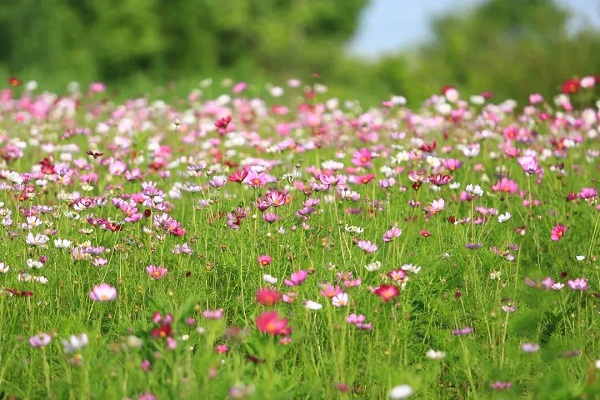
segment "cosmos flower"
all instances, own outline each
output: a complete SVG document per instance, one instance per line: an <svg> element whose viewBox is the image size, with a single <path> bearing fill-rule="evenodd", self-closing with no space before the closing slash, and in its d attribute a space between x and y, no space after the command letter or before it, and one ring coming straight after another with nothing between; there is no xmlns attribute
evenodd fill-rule
<svg viewBox="0 0 600 400"><path fill-rule="evenodd" d="M111 301L117 299L117 290L112 286L106 283L101 284L93 287L92 291L90 291L89 295L92 300L97 301Z"/></svg>

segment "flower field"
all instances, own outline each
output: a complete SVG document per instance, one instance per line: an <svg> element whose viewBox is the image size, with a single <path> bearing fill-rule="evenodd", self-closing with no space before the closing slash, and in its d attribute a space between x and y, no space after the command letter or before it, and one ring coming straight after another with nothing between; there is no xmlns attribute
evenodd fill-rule
<svg viewBox="0 0 600 400"><path fill-rule="evenodd" d="M532 94L527 105L493 97L491 93L462 97L457 88L447 87L413 111L399 95L382 102L378 108L363 109L359 102L328 98L326 85L291 80L281 86L203 82L185 98L167 102L143 97L117 102L100 82L62 95L37 91L34 83L23 84L14 77L0 93L0 332L0 399L596 399L600 394L600 206L597 193L600 151L597 77L569 80L554 99Z"/></svg>

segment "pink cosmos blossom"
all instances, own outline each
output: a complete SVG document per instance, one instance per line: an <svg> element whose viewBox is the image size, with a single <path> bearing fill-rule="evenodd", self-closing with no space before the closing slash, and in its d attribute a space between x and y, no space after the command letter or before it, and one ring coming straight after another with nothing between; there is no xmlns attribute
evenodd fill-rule
<svg viewBox="0 0 600 400"><path fill-rule="evenodd" d="M280 318L277 311L266 311L261 314L255 318L255 322L257 327L259 331L264 333L276 336L279 335L289 335L290 329L288 326L288 320L284 318Z"/></svg>
<svg viewBox="0 0 600 400"><path fill-rule="evenodd" d="M101 284L93 287L92 291L90 291L89 295L92 300L97 301L111 301L117 299L117 290L112 286L106 283Z"/></svg>
<svg viewBox="0 0 600 400"><path fill-rule="evenodd" d="M258 258L259 265L262 267L267 266L271 264L272 258L270 255L259 255Z"/></svg>
<svg viewBox="0 0 600 400"><path fill-rule="evenodd" d="M402 230L395 226L392 226L389 230L384 233L382 238L385 243L389 242L398 237L402 234Z"/></svg>
<svg viewBox="0 0 600 400"><path fill-rule="evenodd" d="M383 302L387 302L392 299L398 296L400 292L399 288L397 286L393 285L387 285L383 284L385 285L380 285L378 288L374 289L373 293L380 297L383 301Z"/></svg>
<svg viewBox="0 0 600 400"><path fill-rule="evenodd" d="M564 235L568 229L567 227L561 224L557 224L552 228L551 233L551 240L553 241L557 241L561 239Z"/></svg>
<svg viewBox="0 0 600 400"><path fill-rule="evenodd" d="M254 188L258 188L264 186L267 182L268 184L268 179L267 175L263 172L250 171L247 176L244 180L245 183Z"/></svg>
<svg viewBox="0 0 600 400"><path fill-rule="evenodd" d="M547 277L542 280L537 280L535 281L528 277L526 277L525 280L525 284L528 286L540 289L549 290L551 289L554 284L554 282L551 277Z"/></svg>
<svg viewBox="0 0 600 400"><path fill-rule="evenodd" d="M343 292L340 286L334 286L328 283L329 284L325 284L321 285L320 295L331 298Z"/></svg>
<svg viewBox="0 0 600 400"><path fill-rule="evenodd" d="M52 338L49 334L45 333L42 332L37 335L30 337L28 341L31 346L35 348L39 348L47 346L50 342Z"/></svg>
<svg viewBox="0 0 600 400"><path fill-rule="evenodd" d="M518 186L516 182L512 180L510 180L504 177L499 181L497 182L491 187L492 191L498 192L502 192L511 194L515 194L518 190Z"/></svg>
<svg viewBox="0 0 600 400"><path fill-rule="evenodd" d="M569 280L568 279L567 284L572 290L576 290L585 291L589 289L588 282L588 280L583 278L578 278L574 280Z"/></svg>
<svg viewBox="0 0 600 400"><path fill-rule="evenodd" d="M166 275L168 271L168 269L163 267L158 267L155 265L148 265L146 268L148 275L153 278L157 280L160 279Z"/></svg>
<svg viewBox="0 0 600 400"><path fill-rule="evenodd" d="M377 251L378 249L377 245L369 241L365 240L360 240L357 242L357 246L362 250L368 253L373 253Z"/></svg>
<svg viewBox="0 0 600 400"><path fill-rule="evenodd" d="M369 168L372 166L371 159L372 161L372 156L371 152L367 149L365 148L361 148L361 149L353 153L353 157L351 161L353 164L360 167Z"/></svg>
<svg viewBox="0 0 600 400"><path fill-rule="evenodd" d="M202 312L202 316L207 319L214 319L214 320L222 318L224 314L224 310L221 308L214 310L205 310Z"/></svg>
<svg viewBox="0 0 600 400"><path fill-rule="evenodd" d="M287 279L284 280L284 284L287 286L297 286L303 283L306 279L308 275L307 271L302 270L300 270L296 272L291 274L291 278L289 280Z"/></svg>

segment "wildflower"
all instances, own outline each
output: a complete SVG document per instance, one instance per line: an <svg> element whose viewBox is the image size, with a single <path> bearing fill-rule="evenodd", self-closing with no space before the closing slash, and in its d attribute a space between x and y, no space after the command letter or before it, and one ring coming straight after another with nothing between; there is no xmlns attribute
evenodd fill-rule
<svg viewBox="0 0 600 400"><path fill-rule="evenodd" d="M106 283L101 284L93 287L93 290L89 294L90 298L95 301L111 301L117 299L117 292L116 288L115 288L110 285Z"/></svg>
<svg viewBox="0 0 600 400"><path fill-rule="evenodd" d="M346 321L350 324L354 325L362 323L366 320L366 317L364 315L360 314L358 315L354 313L351 313L346 319Z"/></svg>
<svg viewBox="0 0 600 400"><path fill-rule="evenodd" d="M314 311L322 309L322 304L316 302L311 300L308 300L303 302L304 307L310 310L314 310Z"/></svg>
<svg viewBox="0 0 600 400"><path fill-rule="evenodd" d="M331 298L343 292L340 286L336 286L334 287L330 284L323 284L322 286L321 284L321 289L320 294L326 297Z"/></svg>
<svg viewBox="0 0 600 400"><path fill-rule="evenodd" d="M561 224L557 224L552 228L551 233L551 240L553 241L557 241L561 239L564 235L568 229L567 227Z"/></svg>
<svg viewBox="0 0 600 400"><path fill-rule="evenodd" d="M482 188L478 185L468 184L465 189L465 191L469 194L474 197L481 197L484 193Z"/></svg>
<svg viewBox="0 0 600 400"><path fill-rule="evenodd" d="M269 274L264 274L262 277L264 282L271 284L273 284L273 285L277 283L278 279Z"/></svg>
<svg viewBox="0 0 600 400"><path fill-rule="evenodd" d="M525 284L531 287L547 290L551 289L554 282L549 276L542 280L534 281L531 278L527 277L525 279Z"/></svg>
<svg viewBox="0 0 600 400"><path fill-rule="evenodd" d="M214 320L222 318L224 314L224 310L221 308L214 310L205 310L202 312L202 316L207 319L214 319Z"/></svg>
<svg viewBox="0 0 600 400"><path fill-rule="evenodd" d="M510 382L503 382L497 381L491 384L490 385L491 389L496 390L504 390L509 389L512 387L512 383Z"/></svg>
<svg viewBox="0 0 600 400"><path fill-rule="evenodd" d="M375 294L381 298L384 302L388 302L389 300L398 296L400 292L399 288L397 286L393 285L384 285L380 285L380 286L374 290L374 294Z"/></svg>
<svg viewBox="0 0 600 400"><path fill-rule="evenodd" d="M498 221L499 223L503 223L507 221L512 217L511 213L507 212L503 214L500 214L498 217Z"/></svg>
<svg viewBox="0 0 600 400"><path fill-rule="evenodd" d="M227 345L223 344L220 344L215 346L215 352L218 354L223 354L227 353L228 349Z"/></svg>
<svg viewBox="0 0 600 400"><path fill-rule="evenodd" d="M0 273L4 274L8 272L10 269L10 267L3 262L0 262Z"/></svg>
<svg viewBox="0 0 600 400"><path fill-rule="evenodd" d="M376 251L378 249L377 245L369 241L365 240L360 240L357 242L357 246L362 250L368 253L372 253Z"/></svg>
<svg viewBox="0 0 600 400"><path fill-rule="evenodd" d="M348 305L349 297L347 293L343 292L341 292L332 297L332 304L337 307L343 307Z"/></svg>
<svg viewBox="0 0 600 400"><path fill-rule="evenodd" d="M430 359L434 360L438 360L443 359L446 355L446 353L442 351L436 351L432 349L430 349L426 354L426 356Z"/></svg>
<svg viewBox="0 0 600 400"><path fill-rule="evenodd" d="M569 280L567 281L567 285L573 290L579 290L584 291L589 289L588 284L588 280L583 278L578 278L574 280Z"/></svg>
<svg viewBox="0 0 600 400"><path fill-rule="evenodd" d="M382 238L384 242L389 242L398 237L402 234L402 230L395 226L392 226L389 230L384 233Z"/></svg>
<svg viewBox="0 0 600 400"><path fill-rule="evenodd" d="M284 280L284 284L287 286L296 286L302 284L306 279L308 275L307 271L301 270L295 273L292 273L290 280L286 279Z"/></svg>
<svg viewBox="0 0 600 400"><path fill-rule="evenodd" d="M281 300L281 296L279 292L272 288L259 288L256 294L256 299L259 304L266 306L271 306L275 304Z"/></svg>
<svg viewBox="0 0 600 400"><path fill-rule="evenodd" d="M452 334L458 336L467 335L473 333L473 328L471 327L464 327L466 328L452 330Z"/></svg>
<svg viewBox="0 0 600 400"><path fill-rule="evenodd" d="M28 339L30 345L35 348L39 348L47 346L50 342L52 338L49 334L41 332L40 333L29 338L29 341Z"/></svg>
<svg viewBox="0 0 600 400"><path fill-rule="evenodd" d="M290 329L288 326L288 320L284 318L280 318L277 311L266 311L256 317L255 322L258 329L261 332L273 335L285 335L289 334Z"/></svg>
<svg viewBox="0 0 600 400"><path fill-rule="evenodd" d="M54 242L54 246L57 248L64 249L68 249L71 247L72 243L70 240L64 239L55 239Z"/></svg>
<svg viewBox="0 0 600 400"><path fill-rule="evenodd" d="M390 390L389 397L392 400L398 400L405 399L409 397L413 394L413 390L410 385L403 384L405 385L399 385L394 387Z"/></svg>
<svg viewBox="0 0 600 400"><path fill-rule="evenodd" d="M49 237L45 235L41 234L36 234L34 237L33 233L29 232L26 238L26 243L33 246L43 246L49 239Z"/></svg>
<svg viewBox="0 0 600 400"><path fill-rule="evenodd" d="M104 258L95 258L91 260L91 264L97 267L102 267L107 265L108 263L108 259Z"/></svg>
<svg viewBox="0 0 600 400"><path fill-rule="evenodd" d="M518 186L516 182L512 180L510 180L506 178L502 178L501 180L497 182L491 187L492 191L497 192L503 192L507 194L513 194L517 193L518 189Z"/></svg>
<svg viewBox="0 0 600 400"><path fill-rule="evenodd" d="M534 343L523 343L521 346L521 350L525 353L532 353L537 352L540 348L540 346L538 344Z"/></svg>
<svg viewBox="0 0 600 400"><path fill-rule="evenodd" d="M157 280L160 279L166 275L168 271L168 269L163 267L159 267L155 265L148 265L146 268L148 275L153 278Z"/></svg>
<svg viewBox="0 0 600 400"><path fill-rule="evenodd" d="M585 258L585 256L581 255L579 255L575 257L577 261L581 261L580 262L584 260Z"/></svg>
<svg viewBox="0 0 600 400"><path fill-rule="evenodd" d="M84 347L88 344L88 337L86 333L79 335L71 335L68 341L64 339L62 341L66 353L72 353Z"/></svg>
<svg viewBox="0 0 600 400"><path fill-rule="evenodd" d="M375 262L368 264L364 267L370 272L373 272L378 271L381 267L381 262L379 261L375 261Z"/></svg>
<svg viewBox="0 0 600 400"><path fill-rule="evenodd" d="M258 258L259 265L262 267L267 266L271 264L272 258L270 255L259 255Z"/></svg>

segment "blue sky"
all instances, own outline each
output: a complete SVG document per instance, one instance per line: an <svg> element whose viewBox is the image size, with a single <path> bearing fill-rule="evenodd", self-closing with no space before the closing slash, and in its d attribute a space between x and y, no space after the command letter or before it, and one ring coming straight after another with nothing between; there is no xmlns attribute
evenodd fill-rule
<svg viewBox="0 0 600 400"><path fill-rule="evenodd" d="M431 17L451 11L458 12L472 8L482 0L370 0L370 3L363 12L358 32L349 45L349 51L353 54L368 58L375 58L379 55L401 49L406 49L421 41L431 38L429 23ZM588 22L600 28L600 0L558 0L557 2L566 7L572 9L576 16L572 22L574 28Z"/></svg>

